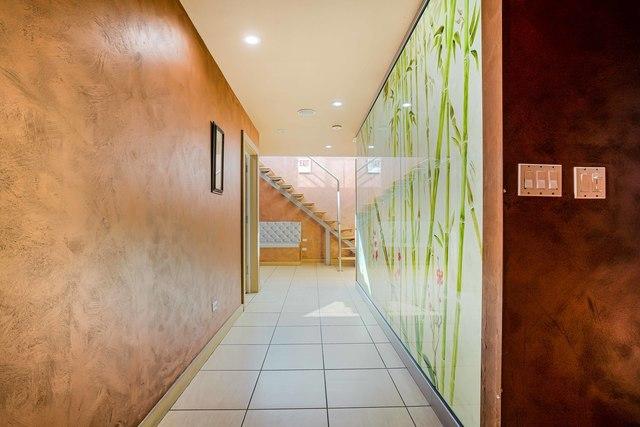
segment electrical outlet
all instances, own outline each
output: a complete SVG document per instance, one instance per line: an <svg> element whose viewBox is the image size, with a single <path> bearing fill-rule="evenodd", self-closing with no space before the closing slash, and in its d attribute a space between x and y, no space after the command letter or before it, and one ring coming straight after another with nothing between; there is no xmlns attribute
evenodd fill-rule
<svg viewBox="0 0 640 427"><path fill-rule="evenodd" d="M218 300L213 300L212 303L212 313L216 311L218 308Z"/></svg>

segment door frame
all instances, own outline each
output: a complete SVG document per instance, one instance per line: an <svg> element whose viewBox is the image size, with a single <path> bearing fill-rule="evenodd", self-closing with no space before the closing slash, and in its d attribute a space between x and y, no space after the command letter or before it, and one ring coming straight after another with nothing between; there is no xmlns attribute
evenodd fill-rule
<svg viewBox="0 0 640 427"><path fill-rule="evenodd" d="M241 244L242 270L241 274L242 290L242 303L244 303L244 293L255 293L259 291L259 257L258 236L259 214L259 196L258 149L246 132L242 131L241 136L242 147L241 158Z"/></svg>

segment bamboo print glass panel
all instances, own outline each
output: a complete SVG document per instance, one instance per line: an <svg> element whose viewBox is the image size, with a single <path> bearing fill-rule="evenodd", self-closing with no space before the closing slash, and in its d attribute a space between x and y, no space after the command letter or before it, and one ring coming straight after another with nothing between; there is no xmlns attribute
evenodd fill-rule
<svg viewBox="0 0 640 427"><path fill-rule="evenodd" d="M358 135L358 161L357 184L358 281L364 287L429 379L464 425L479 425L480 395L482 233L482 149L480 0L432 0L414 30Z"/></svg>

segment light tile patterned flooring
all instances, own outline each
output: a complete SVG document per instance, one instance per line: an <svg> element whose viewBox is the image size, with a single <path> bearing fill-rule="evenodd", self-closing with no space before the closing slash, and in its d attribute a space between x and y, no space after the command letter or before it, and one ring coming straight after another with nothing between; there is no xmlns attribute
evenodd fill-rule
<svg viewBox="0 0 640 427"><path fill-rule="evenodd" d="M340 273L333 267L312 264L295 267L261 267L262 292L248 296L245 311L161 423L162 427L183 426L318 427L439 426L439 422L356 288L354 268L346 268Z"/></svg>

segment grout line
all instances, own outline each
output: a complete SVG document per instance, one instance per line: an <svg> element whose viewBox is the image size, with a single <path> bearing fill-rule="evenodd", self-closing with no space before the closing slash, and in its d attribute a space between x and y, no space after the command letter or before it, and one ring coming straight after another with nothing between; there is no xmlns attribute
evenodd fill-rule
<svg viewBox="0 0 640 427"><path fill-rule="evenodd" d="M324 341L322 331L323 328L320 325L321 348L323 367L323 376L325 396L325 410L326 414L327 426L330 427L330 423L328 401L328 394L326 376L326 368L324 350ZM316 263L315 267L316 287L318 296L318 300L320 298L319 283L318 279L317 270L318 267ZM320 318L320 322L322 326L322 317Z"/></svg>
<svg viewBox="0 0 640 427"><path fill-rule="evenodd" d="M272 333L267 350L263 359L258 376L255 383L249 400L248 401L246 409L242 421L241 426L244 425L249 408L259 381L261 376L266 359L269 353L269 349L274 336L275 335L276 327L274 327ZM291 285L291 281L293 280L293 274L289 282L289 286L287 289L287 296ZM279 312L276 324L278 323L282 311Z"/></svg>
<svg viewBox="0 0 640 427"><path fill-rule="evenodd" d="M403 404L406 411L414 425L414 427L417 427L416 423L413 419L410 412L407 407L406 403L398 387L389 371L389 368L386 368L386 371L400 398ZM383 364L385 367L387 366L375 342L374 341L374 346L380 358L383 362ZM369 332L369 328L366 328L367 331L371 339L373 340L373 335L372 337L370 330Z"/></svg>
<svg viewBox="0 0 640 427"><path fill-rule="evenodd" d="M278 369L202 369L201 371L215 372L228 371L240 371L238 372L251 371L255 372L258 371L268 371L272 372L279 371L318 371L322 370L333 371L344 371L367 370L396 370L405 369L407 368L402 368L368 367L365 368L361 367L344 367L342 368L308 368ZM419 406L425 406L423 405L416 405Z"/></svg>
<svg viewBox="0 0 640 427"><path fill-rule="evenodd" d="M403 408L403 406L392 406L387 405L383 406L344 406L327 408L331 410L350 409L396 409ZM284 408L280 407L278 408L251 408L252 411L273 411L304 410L319 410L323 409L328 410L324 407L294 407L290 408L286 407ZM234 409L226 408L222 409L218 408L198 408L186 409L171 409L171 411L178 412L201 411L246 411L243 409ZM411 408L428 407L430 406L410 406Z"/></svg>

